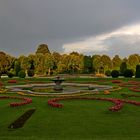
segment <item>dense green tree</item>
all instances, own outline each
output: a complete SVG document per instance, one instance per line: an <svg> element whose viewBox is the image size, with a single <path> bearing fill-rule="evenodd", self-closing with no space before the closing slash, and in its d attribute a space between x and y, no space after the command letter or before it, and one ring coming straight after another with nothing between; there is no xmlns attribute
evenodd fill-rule
<svg viewBox="0 0 140 140"><path fill-rule="evenodd" d="M112 70L111 75L113 78L118 78L119 76L119 71L117 70Z"/></svg>
<svg viewBox="0 0 140 140"><path fill-rule="evenodd" d="M125 71L127 68L127 63L126 62L122 62L120 66L120 75L122 75L123 76Z"/></svg>
<svg viewBox="0 0 140 140"><path fill-rule="evenodd" d="M49 49L47 44L40 44L37 49L36 54L40 53L43 54L50 53Z"/></svg>
<svg viewBox="0 0 140 140"><path fill-rule="evenodd" d="M103 65L101 61L101 56L99 55L94 55L92 56L93 64L93 70L94 68L96 72L99 73L100 73L100 69L104 66Z"/></svg>
<svg viewBox="0 0 140 140"><path fill-rule="evenodd" d="M0 52L0 78L2 74L6 74L10 69L13 63L14 59L14 58L10 56L3 52Z"/></svg>
<svg viewBox="0 0 140 140"><path fill-rule="evenodd" d="M73 52L75 53L71 53L69 56L70 58L69 59L68 70L72 73L74 74L75 72L78 73L81 69L81 62L83 62L83 58L81 61L80 56L80 54Z"/></svg>
<svg viewBox="0 0 140 140"><path fill-rule="evenodd" d="M92 57L90 56L84 56L84 60L83 58L84 64L84 73L91 73L93 71L92 67L93 69L93 64Z"/></svg>
<svg viewBox="0 0 140 140"><path fill-rule="evenodd" d="M51 69L52 71L55 65L55 63L54 58L52 54L47 53L47 55L46 53L44 57L45 61L44 59L44 64L47 74L50 75L51 73Z"/></svg>
<svg viewBox="0 0 140 140"><path fill-rule="evenodd" d="M22 69L24 70L27 75L27 72L30 68L31 67L31 63L29 62L29 58L23 55L19 57L19 60L21 68Z"/></svg>
<svg viewBox="0 0 140 140"><path fill-rule="evenodd" d="M136 72L135 76L136 78L140 78L140 65L137 65L136 68Z"/></svg>
<svg viewBox="0 0 140 140"><path fill-rule="evenodd" d="M119 55L115 55L112 60L113 69L119 70L120 68L120 66L122 62L121 57L120 59Z"/></svg>
<svg viewBox="0 0 140 140"><path fill-rule="evenodd" d="M19 60L15 60L14 65L14 71L16 76L18 76L18 74L21 69L20 63Z"/></svg>
<svg viewBox="0 0 140 140"><path fill-rule="evenodd" d="M59 62L61 59L61 55L59 53L55 52L53 52L52 55L54 59L54 70L58 69L57 68L57 66Z"/></svg>
<svg viewBox="0 0 140 140"><path fill-rule="evenodd" d="M139 63L139 59L137 55L135 54L133 54L129 56L128 59L127 63L129 68L134 70L135 72L136 65L140 64Z"/></svg>
<svg viewBox="0 0 140 140"><path fill-rule="evenodd" d="M60 73L66 73L67 72L68 74L69 70L70 56L71 55L63 54L61 57L61 59L58 64L57 67L57 72Z"/></svg>
<svg viewBox="0 0 140 140"><path fill-rule="evenodd" d="M102 55L100 61L100 62L102 65L104 72L103 70L103 74L106 70L108 70L112 69L112 62L109 56L105 55Z"/></svg>
<svg viewBox="0 0 140 140"><path fill-rule="evenodd" d="M28 57L29 62L30 64L30 68L28 69L34 70L35 68L35 62L36 56L34 54L30 54Z"/></svg>
<svg viewBox="0 0 140 140"><path fill-rule="evenodd" d="M126 69L124 72L124 77L129 78L131 78L134 74L132 69Z"/></svg>
<svg viewBox="0 0 140 140"><path fill-rule="evenodd" d="M34 63L35 69L35 74L40 75L45 75L46 74L45 63L44 64L45 60L45 56L43 54L39 53L35 55L35 65Z"/></svg>

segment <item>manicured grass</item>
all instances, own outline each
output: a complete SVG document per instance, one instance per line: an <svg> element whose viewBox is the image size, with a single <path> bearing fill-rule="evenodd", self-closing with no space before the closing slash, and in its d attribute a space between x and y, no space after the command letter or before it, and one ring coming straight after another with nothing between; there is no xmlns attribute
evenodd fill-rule
<svg viewBox="0 0 140 140"><path fill-rule="evenodd" d="M0 100L0 139L3 140L50 140L54 139L59 140L119 140L131 140L140 139L140 106L131 105L126 103L123 108L118 112L112 112L107 109L114 104L105 101L87 100L65 100L60 102L65 106L62 108L55 108L48 106L47 101L51 98L45 97L29 97L33 99L33 103L28 105L13 108L7 105L15 99L10 99ZM36 108L35 113L27 121L22 128L16 129L14 130L8 129L8 126L30 108ZM89 95L87 96L99 97L103 97L110 98L108 97L117 98L123 98L120 93L135 94L140 94L135 92L129 91L127 87L123 87L121 91L115 91L109 95L105 95L101 94L97 95ZM80 83L87 82L91 82L103 80L108 82L108 84L113 85L117 85L111 83L111 78L106 79L80 78L75 79L69 79L69 81L80 82ZM31 79L31 81L45 81L45 78L37 79ZM133 100L140 101L140 98L130 97L127 99ZM15 93L10 93L6 96L20 96ZM8 79L2 79L7 86ZM130 79L124 79L122 78L118 80L128 81ZM18 79L21 83L25 81ZM5 96L3 93L1 96Z"/></svg>

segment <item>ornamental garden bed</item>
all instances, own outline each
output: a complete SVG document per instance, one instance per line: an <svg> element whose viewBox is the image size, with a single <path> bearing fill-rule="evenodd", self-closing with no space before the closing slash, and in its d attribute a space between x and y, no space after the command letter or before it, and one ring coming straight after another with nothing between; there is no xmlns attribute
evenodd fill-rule
<svg viewBox="0 0 140 140"><path fill-rule="evenodd" d="M32 115L36 110L37 109L30 109L28 110L16 120L7 127L10 129L15 129L23 127L23 126L26 122Z"/></svg>

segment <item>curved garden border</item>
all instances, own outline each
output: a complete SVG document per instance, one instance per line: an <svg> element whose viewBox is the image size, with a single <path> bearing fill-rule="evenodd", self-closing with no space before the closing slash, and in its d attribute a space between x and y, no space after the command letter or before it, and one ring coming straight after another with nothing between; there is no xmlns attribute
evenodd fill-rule
<svg viewBox="0 0 140 140"><path fill-rule="evenodd" d="M0 99L18 99L23 101L21 102L14 102L10 103L10 106L13 107L20 106L32 103L32 99L30 98L25 98L12 96L0 96Z"/></svg>
<svg viewBox="0 0 140 140"><path fill-rule="evenodd" d="M53 106L51 107L62 108L63 106L63 105L59 103L58 102L58 101L65 100L79 99L82 100L97 100L108 101L114 103L115 105L109 108L109 110L115 112L113 111L117 111L121 110L125 102L126 103L127 103L140 106L140 102L138 102L131 100L118 99L112 98L106 98L92 97L88 98L90 97L67 97L69 98L64 97L62 98L55 98L48 100L48 105Z"/></svg>

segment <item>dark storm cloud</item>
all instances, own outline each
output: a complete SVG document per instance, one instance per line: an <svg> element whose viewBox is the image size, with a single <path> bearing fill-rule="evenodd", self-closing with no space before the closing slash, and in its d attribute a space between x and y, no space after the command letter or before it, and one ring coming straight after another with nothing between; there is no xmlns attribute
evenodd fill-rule
<svg viewBox="0 0 140 140"><path fill-rule="evenodd" d="M0 3L0 50L3 50L14 55L27 54L35 51L37 44L44 42L49 44L49 48L52 50L62 51L62 45L65 44L76 41L81 38L99 35L103 33L112 31L116 29L125 25L139 21L140 5L140 1L138 0L78 0L1 0Z"/></svg>

